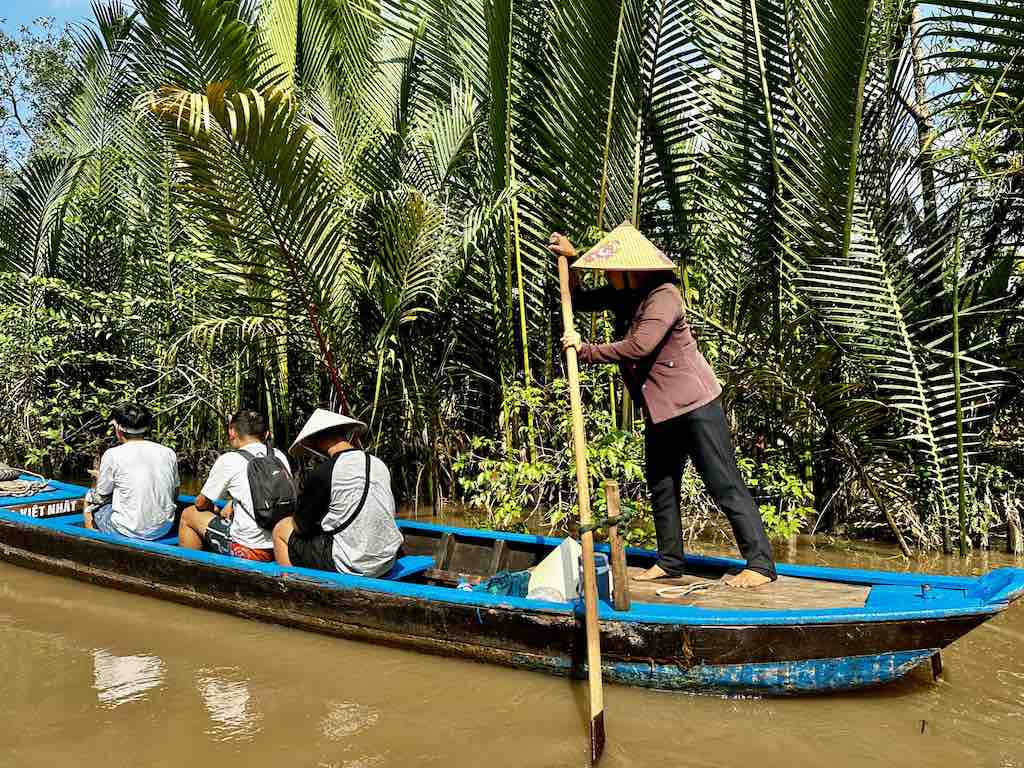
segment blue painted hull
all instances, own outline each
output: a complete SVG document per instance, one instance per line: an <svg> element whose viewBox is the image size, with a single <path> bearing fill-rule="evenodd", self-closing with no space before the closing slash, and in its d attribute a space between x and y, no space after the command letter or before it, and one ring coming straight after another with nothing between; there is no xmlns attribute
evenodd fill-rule
<svg viewBox="0 0 1024 768"><path fill-rule="evenodd" d="M368 578L256 563L178 548L173 537L154 542L135 541L83 529L79 515L37 520L0 509L0 560L107 586L252 618L334 635L564 675L584 675L580 606L469 592L415 580L401 581ZM725 610L683 605L634 603L629 612L618 612L604 602L599 609L605 677L612 682L659 689L778 695L845 690L882 684L898 678L1024 594L1024 570L1002 568L979 579L779 565L780 575L869 586L870 591L863 607L804 610ZM422 551L447 534L467 550L484 549L501 540L520 564L537 560L558 543L557 539L401 521L408 545ZM721 558L692 557L694 568L736 568L740 562ZM631 565L652 563L654 552L629 550Z"/></svg>
<svg viewBox="0 0 1024 768"><path fill-rule="evenodd" d="M940 649L924 649L869 655L806 660L725 665L699 665L682 671L673 666L654 666L621 663L613 665L607 676L619 683L669 690L722 693L752 693L777 696L816 692L820 693L865 688L884 684L900 678L922 663L927 661Z"/></svg>

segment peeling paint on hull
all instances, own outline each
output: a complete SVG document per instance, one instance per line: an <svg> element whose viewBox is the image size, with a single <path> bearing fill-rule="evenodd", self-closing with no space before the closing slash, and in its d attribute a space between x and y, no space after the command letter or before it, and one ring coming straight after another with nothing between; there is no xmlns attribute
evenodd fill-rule
<svg viewBox="0 0 1024 768"><path fill-rule="evenodd" d="M660 690L738 695L782 696L813 693L824 693L873 687L897 680L928 660L939 649L924 649L861 656L739 664L701 664L688 668L679 665L644 662L611 662L603 665L603 676L605 680L619 684ZM587 668L585 664L581 666L564 657L551 657L541 660L531 656L519 655L512 660L514 666L585 679Z"/></svg>

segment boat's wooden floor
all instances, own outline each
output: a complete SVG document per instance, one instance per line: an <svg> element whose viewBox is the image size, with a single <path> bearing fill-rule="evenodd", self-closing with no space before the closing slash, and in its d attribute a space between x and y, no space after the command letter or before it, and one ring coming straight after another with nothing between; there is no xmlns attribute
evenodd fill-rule
<svg viewBox="0 0 1024 768"><path fill-rule="evenodd" d="M643 572L643 568L629 567L631 600L637 602L688 605L706 608L776 610L864 607L870 587L780 576L775 583L752 589L729 588L718 575L709 577L687 575L677 579L664 579L651 582L638 582L631 577ZM714 586L679 597L658 597L657 591L666 587L691 585L699 582L713 582Z"/></svg>

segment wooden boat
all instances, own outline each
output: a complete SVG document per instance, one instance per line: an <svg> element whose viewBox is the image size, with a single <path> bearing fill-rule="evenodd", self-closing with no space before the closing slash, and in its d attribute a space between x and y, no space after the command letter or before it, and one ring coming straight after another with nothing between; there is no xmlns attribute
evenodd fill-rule
<svg viewBox="0 0 1024 768"><path fill-rule="evenodd" d="M33 518L11 510L0 510L0 560L117 589L331 635L565 675L583 676L585 651L581 605L570 602L548 602L463 590L456 585L503 570L523 570L539 562L561 540L538 536L474 530L402 520L406 554L387 578L367 578L252 562L178 548L174 536L150 543L83 529L81 514ZM778 583L762 590L707 589L679 600L659 598L651 585L632 582L633 602L629 611L618 612L605 602L599 607L604 678L613 682L663 689L733 693L788 694L852 689L886 683L937 657L940 650L1006 608L1024 593L1024 569L1004 568L973 578L836 569L782 564ZM687 577L714 580L741 566L741 561L689 555ZM627 550L630 568L648 568L656 556L648 550Z"/></svg>

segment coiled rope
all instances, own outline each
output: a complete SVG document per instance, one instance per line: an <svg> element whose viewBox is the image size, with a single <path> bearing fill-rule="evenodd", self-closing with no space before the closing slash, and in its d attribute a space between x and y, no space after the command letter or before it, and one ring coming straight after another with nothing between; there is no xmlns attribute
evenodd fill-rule
<svg viewBox="0 0 1024 768"><path fill-rule="evenodd" d="M15 468L0 464L0 497L12 497L19 498L33 496L48 488L47 480L42 476L27 470ZM30 480L22 479L22 475L31 475L39 480Z"/></svg>

